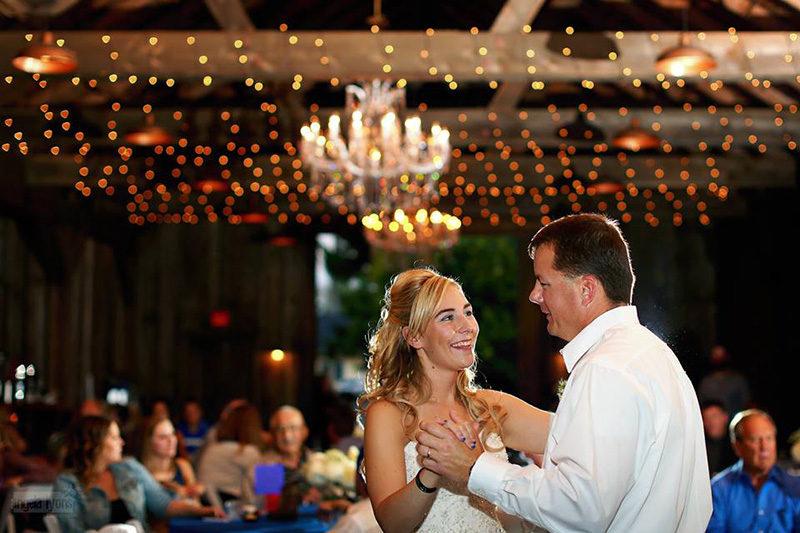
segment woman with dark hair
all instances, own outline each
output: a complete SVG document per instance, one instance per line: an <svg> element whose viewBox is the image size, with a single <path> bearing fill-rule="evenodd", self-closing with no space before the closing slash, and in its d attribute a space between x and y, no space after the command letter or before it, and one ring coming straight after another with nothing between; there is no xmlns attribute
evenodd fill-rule
<svg viewBox="0 0 800 533"><path fill-rule="evenodd" d="M205 485L214 487L223 501L235 499L253 499L254 466L261 460L263 442L261 417L257 409L249 403L243 403L234 408L220 423L217 430L217 442L210 444L203 454L198 469L198 479Z"/></svg>
<svg viewBox="0 0 800 533"><path fill-rule="evenodd" d="M198 499L204 490L203 486L197 482L194 470L191 464L187 459L177 456L178 446L178 439L175 428L169 419L152 419L145 428L142 455L142 462L156 480L162 484L170 493L181 498Z"/></svg>
<svg viewBox="0 0 800 533"><path fill-rule="evenodd" d="M89 529L99 529L107 524L122 523L134 520L147 527L147 512L161 518L177 516L222 516L221 512L209 507L202 507L190 502L173 499L148 472L143 465L134 459L122 459L123 440L117 423L105 417L90 416L82 418L71 428L67 461L68 470L57 478L54 490L55 497L59 498L59 509L69 511L56 513L63 533L83 532Z"/></svg>

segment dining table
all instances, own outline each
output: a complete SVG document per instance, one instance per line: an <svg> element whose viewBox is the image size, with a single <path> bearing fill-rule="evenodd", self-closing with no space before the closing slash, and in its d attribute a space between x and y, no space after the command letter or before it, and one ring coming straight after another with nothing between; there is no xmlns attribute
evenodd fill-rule
<svg viewBox="0 0 800 533"><path fill-rule="evenodd" d="M250 521L238 517L230 518L212 518L178 517L169 520L169 533L309 533L317 533L326 532L333 526L333 522L326 522L318 518L318 507L314 505L303 505L298 507L297 517L289 519L283 518L279 519L265 515L259 516L258 520Z"/></svg>

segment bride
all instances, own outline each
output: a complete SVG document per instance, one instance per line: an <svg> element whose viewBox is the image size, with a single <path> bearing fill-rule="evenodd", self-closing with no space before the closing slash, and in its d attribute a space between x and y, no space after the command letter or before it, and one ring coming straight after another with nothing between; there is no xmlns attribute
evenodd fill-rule
<svg viewBox="0 0 800 533"><path fill-rule="evenodd" d="M377 519L382 529L388 532L415 531L455 532L472 531L501 532L521 525L498 511L493 505L469 493L465 485L455 485L420 465L414 439L419 423L424 420L437 421L451 429L465 445L479 452L483 448L506 459L504 443L529 453L543 453L549 426L549 415L512 396L488 390L478 390L473 382L476 363L475 347L479 326L472 308L458 283L429 269L412 269L397 275L387 290L378 326L369 342L370 358L366 380L366 391L359 399L359 408L365 413L365 469L368 493ZM451 418L470 421L455 426Z"/></svg>

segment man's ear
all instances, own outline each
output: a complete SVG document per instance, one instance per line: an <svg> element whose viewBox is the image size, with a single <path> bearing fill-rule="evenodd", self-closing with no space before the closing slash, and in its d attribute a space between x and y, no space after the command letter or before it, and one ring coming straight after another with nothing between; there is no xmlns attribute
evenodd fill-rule
<svg viewBox="0 0 800 533"><path fill-rule="evenodd" d="M402 332L403 336L406 341L412 348L417 349L421 348L421 344L417 337L412 337L407 326L402 328Z"/></svg>
<svg viewBox="0 0 800 533"><path fill-rule="evenodd" d="M601 288L600 284L596 277L589 275L585 275L581 277L580 284L580 293L581 303L584 307L590 305L599 296L598 292Z"/></svg>
<svg viewBox="0 0 800 533"><path fill-rule="evenodd" d="M735 440L731 441L731 445L737 457L742 458L742 453L740 448L739 441Z"/></svg>

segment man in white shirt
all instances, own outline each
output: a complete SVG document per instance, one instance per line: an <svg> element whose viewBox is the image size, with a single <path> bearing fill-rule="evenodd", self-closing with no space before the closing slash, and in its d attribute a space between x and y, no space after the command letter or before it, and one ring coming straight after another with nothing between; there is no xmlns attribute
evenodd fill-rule
<svg viewBox="0 0 800 533"><path fill-rule="evenodd" d="M477 456L439 424L422 422L419 442L441 452L423 461L423 466L456 481L467 482L470 491L498 505L503 510L552 531L704 531L713 510L700 409L692 385L671 349L642 325L631 302L634 280L627 244L615 222L603 216L584 214L562 218L541 229L532 240L529 249L537 281L529 297L546 315L548 332L569 342L561 351L570 375L560 403L550 422L550 429L542 467L509 465L485 453Z"/></svg>

